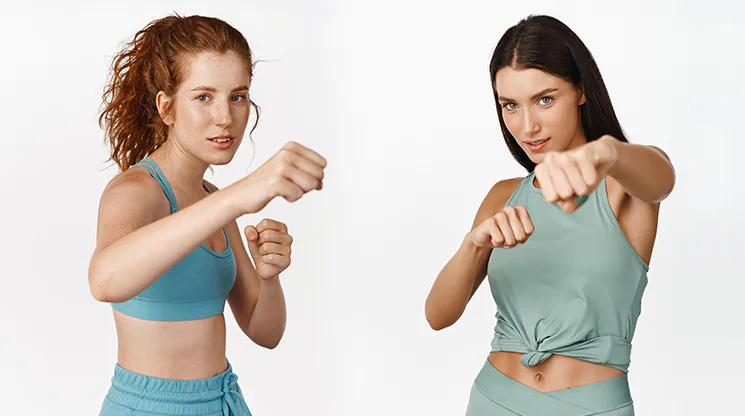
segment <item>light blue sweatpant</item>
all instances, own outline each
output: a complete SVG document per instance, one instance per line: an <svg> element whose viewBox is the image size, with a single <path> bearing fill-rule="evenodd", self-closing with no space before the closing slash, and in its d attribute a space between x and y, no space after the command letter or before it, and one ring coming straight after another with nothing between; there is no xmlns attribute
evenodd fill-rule
<svg viewBox="0 0 745 416"><path fill-rule="evenodd" d="M227 370L213 377L195 380L176 380L146 376L126 370L117 364L112 379L112 383L98 416L149 416L153 415L194 416L251 416L237 382L237 376L232 371L232 367L227 362Z"/></svg>

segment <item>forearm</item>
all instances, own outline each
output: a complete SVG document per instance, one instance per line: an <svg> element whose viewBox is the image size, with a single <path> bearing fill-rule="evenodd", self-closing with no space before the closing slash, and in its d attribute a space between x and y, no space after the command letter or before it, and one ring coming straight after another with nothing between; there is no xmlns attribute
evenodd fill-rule
<svg viewBox="0 0 745 416"><path fill-rule="evenodd" d="M273 348L278 345L284 333L286 325L286 305L284 296L280 281L278 276L268 279L259 278L260 282L258 297L247 326L245 332L248 337L256 343L267 348Z"/></svg>
<svg viewBox="0 0 745 416"><path fill-rule="evenodd" d="M654 203L662 201L671 193L675 183L675 174L674 169L668 157L659 149L649 146L626 143L609 136L606 136L598 140L606 140L615 149L616 157L615 162L607 174L617 180L629 195L643 201Z"/></svg>
<svg viewBox="0 0 745 416"><path fill-rule="evenodd" d="M436 330L442 329L455 323L461 316L475 289L477 284L485 276L485 266L491 250L477 247L466 237L461 247L441 271L434 283L425 304L425 315L431 327Z"/></svg>
<svg viewBox="0 0 745 416"><path fill-rule="evenodd" d="M232 205L229 192L219 191L186 208L140 228L121 238L93 256L89 266L89 280L91 291L96 299L107 302L123 302L132 298L142 292L163 274L215 233L240 215Z"/></svg>

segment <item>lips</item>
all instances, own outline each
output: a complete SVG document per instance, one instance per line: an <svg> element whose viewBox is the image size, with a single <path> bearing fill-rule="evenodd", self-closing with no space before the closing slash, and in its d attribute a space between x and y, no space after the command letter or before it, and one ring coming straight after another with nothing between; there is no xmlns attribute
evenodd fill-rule
<svg viewBox="0 0 745 416"><path fill-rule="evenodd" d="M225 135L223 136L219 136L207 139L212 143L213 147L214 145L217 149L224 150L230 148L235 141L235 138L232 136Z"/></svg>
<svg viewBox="0 0 745 416"><path fill-rule="evenodd" d="M525 141L526 144L533 146L537 146L550 139L551 138L545 138L547 139L542 139L530 141Z"/></svg>
<svg viewBox="0 0 745 416"><path fill-rule="evenodd" d="M547 144L550 139L550 136L549 138L530 141L526 141L524 142L527 146L532 152L537 152L543 149Z"/></svg>
<svg viewBox="0 0 745 416"><path fill-rule="evenodd" d="M223 136L218 136L210 138L208 140L216 142L227 142L234 139L234 137L233 136L225 135L221 135Z"/></svg>

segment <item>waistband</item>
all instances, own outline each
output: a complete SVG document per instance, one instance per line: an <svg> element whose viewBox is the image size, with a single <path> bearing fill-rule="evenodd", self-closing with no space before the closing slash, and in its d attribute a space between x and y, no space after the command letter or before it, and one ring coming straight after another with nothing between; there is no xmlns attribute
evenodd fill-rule
<svg viewBox="0 0 745 416"><path fill-rule="evenodd" d="M626 374L604 381L567 389L543 393L522 384L508 377L493 367L487 359L474 383L478 389L493 401L518 414L525 415L549 414L553 416L573 416L600 413L622 408L633 404L629 388L628 379Z"/></svg>
<svg viewBox="0 0 745 416"><path fill-rule="evenodd" d="M107 398L115 403L139 411L154 412L172 415L188 416L221 413L225 416L240 415L251 415L237 383L238 376L232 372L232 366L227 361L227 368L224 372L209 378L193 380L177 380L148 376L127 370L116 364Z"/></svg>

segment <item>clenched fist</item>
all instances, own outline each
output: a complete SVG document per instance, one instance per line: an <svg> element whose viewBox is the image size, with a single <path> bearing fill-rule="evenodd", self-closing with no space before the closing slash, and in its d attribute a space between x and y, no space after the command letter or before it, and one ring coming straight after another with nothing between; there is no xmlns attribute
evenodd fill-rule
<svg viewBox="0 0 745 416"><path fill-rule="evenodd" d="M535 176L538 181L545 200L550 203L555 203L568 213L575 212L586 199L588 194L594 191L615 163L617 156L616 150L611 141L616 139L608 134L569 151L547 153L543 161L535 166Z"/></svg>
<svg viewBox="0 0 745 416"><path fill-rule="evenodd" d="M249 251L253 259L257 273L260 278L267 279L277 276L290 265L291 245L293 241L292 237L288 234L286 225L278 221L267 219L263 219L256 227L248 225L244 230L247 240Z"/></svg>
<svg viewBox="0 0 745 416"><path fill-rule="evenodd" d="M493 216L488 218L470 232L468 236L477 247L486 248L511 248L525 242L534 232L534 226L526 208L521 205L515 206L506 206L499 212Z"/></svg>

